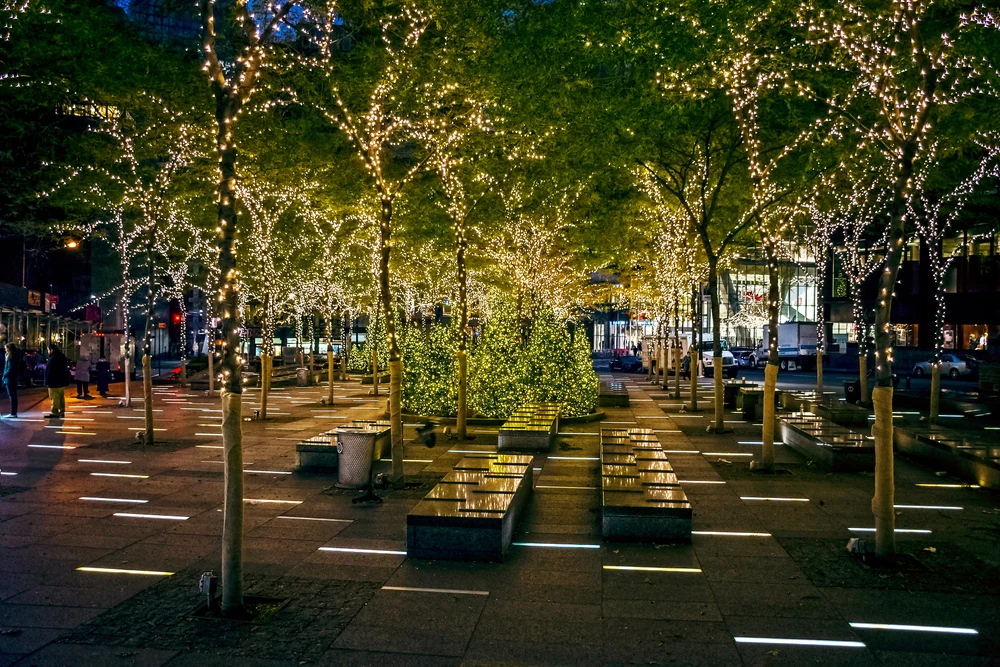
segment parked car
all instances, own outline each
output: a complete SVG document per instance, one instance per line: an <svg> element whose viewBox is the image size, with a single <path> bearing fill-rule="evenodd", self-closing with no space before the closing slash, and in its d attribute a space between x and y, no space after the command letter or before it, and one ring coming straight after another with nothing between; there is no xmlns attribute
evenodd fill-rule
<svg viewBox="0 0 1000 667"><path fill-rule="evenodd" d="M734 356L739 367L756 368L757 366L757 352L754 350L734 350L733 351Z"/></svg>
<svg viewBox="0 0 1000 667"><path fill-rule="evenodd" d="M946 375L953 379L959 378L961 376L973 374L973 369L965 358L952 354L943 354L941 357L940 367L941 373ZM912 375L916 377L921 377L931 374L933 360L916 363L912 371Z"/></svg>
<svg viewBox="0 0 1000 667"><path fill-rule="evenodd" d="M642 362L637 356L625 356L612 358L609 363L609 367L611 371L632 372L641 372Z"/></svg>

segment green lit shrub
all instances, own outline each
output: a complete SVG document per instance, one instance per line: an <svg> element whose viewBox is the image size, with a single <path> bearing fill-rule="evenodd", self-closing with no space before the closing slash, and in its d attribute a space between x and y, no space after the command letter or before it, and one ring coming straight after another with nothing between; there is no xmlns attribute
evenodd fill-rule
<svg viewBox="0 0 1000 667"><path fill-rule="evenodd" d="M521 376L520 359L523 349L519 341L519 329L515 314L509 309L497 307L484 323L482 333L471 349L469 364L468 397L470 413L492 418L505 418L526 400Z"/></svg>
<svg viewBox="0 0 1000 667"><path fill-rule="evenodd" d="M426 331L418 325L410 324L401 327L400 348L403 359L402 394L401 398L403 410L409 413L431 416L455 415L457 409L458 370L455 357L458 345L458 336L455 327L435 324Z"/></svg>

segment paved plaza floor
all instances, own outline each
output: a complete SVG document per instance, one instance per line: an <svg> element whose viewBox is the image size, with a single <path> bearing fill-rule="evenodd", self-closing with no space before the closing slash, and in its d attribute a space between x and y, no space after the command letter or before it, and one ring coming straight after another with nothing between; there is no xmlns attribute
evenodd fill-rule
<svg viewBox="0 0 1000 667"><path fill-rule="evenodd" d="M857 563L845 548L849 538L870 536L873 475L861 473L827 474L782 445L777 448L780 474L764 477L749 472L749 461L760 440L760 427L728 417L732 433L708 435L706 415L681 412L681 402L637 376L622 376L628 385L632 407L607 409L604 421L563 425L554 450L535 457L535 489L507 560L498 564L415 561L406 558L406 513L466 452L495 450L496 428L473 428L474 439L461 442L440 437L434 449L412 443L414 428L406 428L407 489L387 492L381 506L351 505L352 492L336 490L331 475L294 473L296 442L351 419L375 417L385 405L356 383L338 384L334 407L321 405L324 387L276 389L268 422L245 421L245 574L247 594L285 600L266 623L222 621L197 616L199 575L218 569L223 475L218 400L184 388L155 388L156 444L144 449L134 437L143 427L141 403L122 408L117 400L69 401L66 420L45 420L43 402L0 426L0 665L425 665L962 665L1000 665L1000 512L997 496L896 457L899 549L909 555L905 569L874 570ZM634 425L654 429L694 507L694 533L691 545L602 544L600 532L599 428ZM257 394L249 393L244 404L248 417L256 407Z"/></svg>

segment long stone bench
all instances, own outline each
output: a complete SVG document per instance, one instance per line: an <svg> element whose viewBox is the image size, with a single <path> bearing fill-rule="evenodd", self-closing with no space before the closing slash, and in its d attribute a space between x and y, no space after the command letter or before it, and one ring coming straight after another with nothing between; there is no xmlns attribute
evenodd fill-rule
<svg viewBox="0 0 1000 667"><path fill-rule="evenodd" d="M657 438L651 429L633 428L629 429L601 429L602 518L602 535L604 539L619 541L690 542L692 526L692 508Z"/></svg>
<svg viewBox="0 0 1000 667"><path fill-rule="evenodd" d="M373 449L373 459L377 460L385 456L391 445L391 430L388 421L355 420L350 424L344 424L324 433L304 440L296 445L297 470L330 471L337 469L339 461L337 446L338 434L363 435L369 434L374 438Z"/></svg>
<svg viewBox="0 0 1000 667"><path fill-rule="evenodd" d="M733 409L737 408L737 398L742 389L752 390L758 388L758 383L734 380L723 381L724 403L725 407Z"/></svg>
<svg viewBox="0 0 1000 667"><path fill-rule="evenodd" d="M630 405L628 392L624 385L621 381L613 380L602 380L600 384L599 397L599 406L608 407L627 407Z"/></svg>
<svg viewBox="0 0 1000 667"><path fill-rule="evenodd" d="M958 477L985 488L1000 488L1000 443L987 441L977 433L955 431L937 426L897 426L893 428L894 442L897 449L938 470L945 470Z"/></svg>
<svg viewBox="0 0 1000 667"><path fill-rule="evenodd" d="M297 470L331 471L336 470L339 460L335 437L332 431L325 434L317 435L302 441L296 445L297 465Z"/></svg>
<svg viewBox="0 0 1000 667"><path fill-rule="evenodd" d="M528 403L516 410L498 430L498 451L548 451L551 447L559 428L559 418L562 408L561 404L553 402L543 402L539 403Z"/></svg>
<svg viewBox="0 0 1000 667"><path fill-rule="evenodd" d="M411 558L501 562L509 550L518 519L532 492L533 482L532 457L527 455L491 454L464 457L407 515L407 555Z"/></svg>
<svg viewBox="0 0 1000 667"><path fill-rule="evenodd" d="M873 471L875 463L874 441L864 434L836 424L820 416L810 413L796 413L779 418L778 424L782 442L834 472Z"/></svg>

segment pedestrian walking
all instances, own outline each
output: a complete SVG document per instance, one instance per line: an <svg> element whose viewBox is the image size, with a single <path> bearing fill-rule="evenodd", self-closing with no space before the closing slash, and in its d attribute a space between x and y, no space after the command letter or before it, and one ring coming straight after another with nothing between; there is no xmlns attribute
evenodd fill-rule
<svg viewBox="0 0 1000 667"><path fill-rule="evenodd" d="M21 373L22 356L20 351L14 343L8 343L5 347L6 354L3 366L2 379L2 383L10 401L10 413L5 417L14 418L18 417L18 385Z"/></svg>
<svg viewBox="0 0 1000 667"><path fill-rule="evenodd" d="M110 375L110 362L102 355L98 361L95 368L96 376L97 389L102 398L108 398Z"/></svg>
<svg viewBox="0 0 1000 667"><path fill-rule="evenodd" d="M70 381L70 374L67 359L56 344L49 344L50 357L46 366L44 380L52 405L51 412L44 416L48 418L63 418L65 414L65 390Z"/></svg>
<svg viewBox="0 0 1000 667"><path fill-rule="evenodd" d="M77 399L91 400L92 396L89 393L90 372L91 362L89 357L82 357L78 360L75 371L74 377L77 387Z"/></svg>

